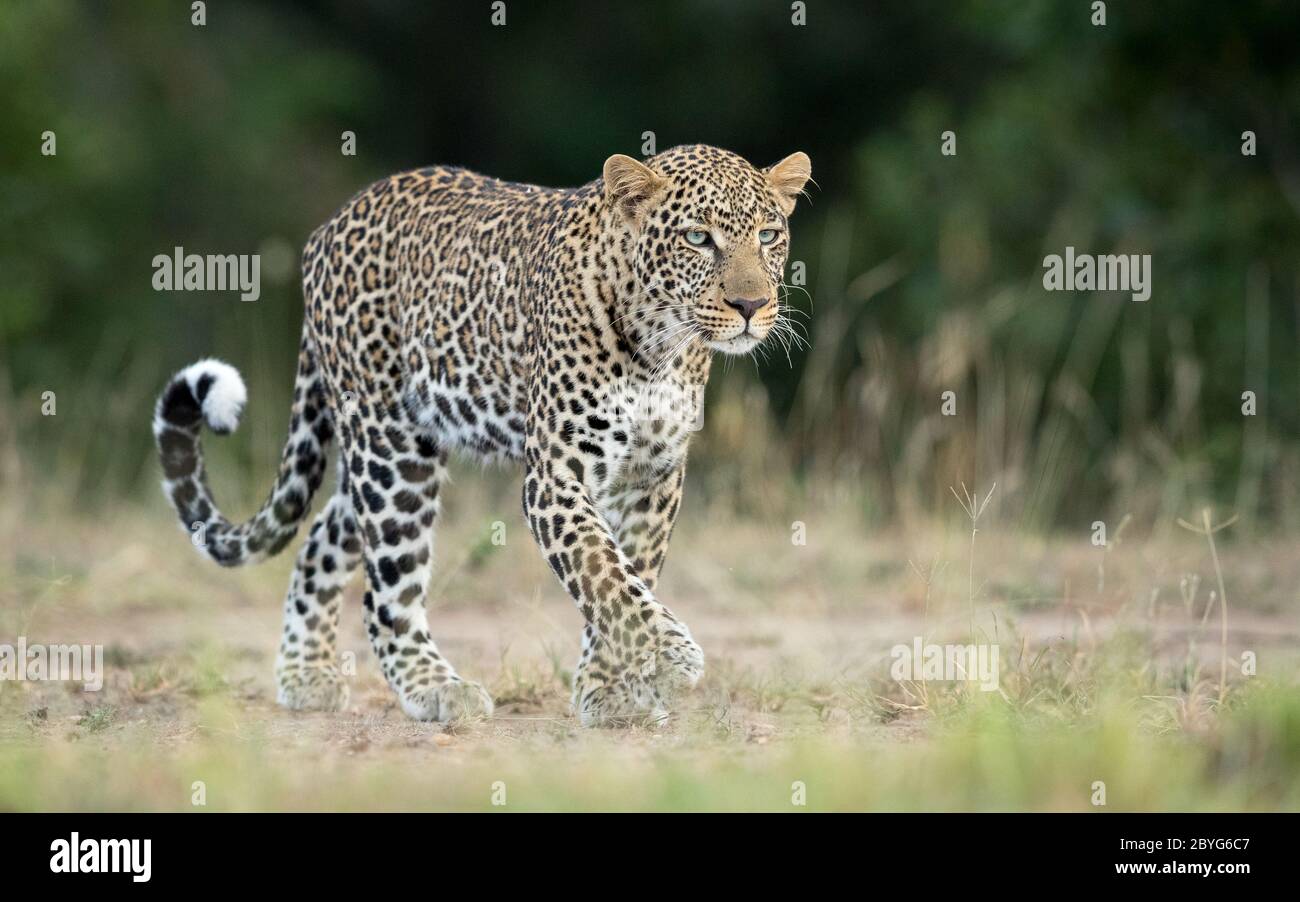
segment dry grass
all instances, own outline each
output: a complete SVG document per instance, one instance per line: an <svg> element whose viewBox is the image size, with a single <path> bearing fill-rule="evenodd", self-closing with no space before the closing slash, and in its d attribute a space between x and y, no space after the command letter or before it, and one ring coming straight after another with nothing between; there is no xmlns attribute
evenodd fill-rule
<svg viewBox="0 0 1300 902"><path fill-rule="evenodd" d="M1006 531L985 511L972 545L970 510L919 529L870 532L853 504L804 506L796 494L768 502L784 511L736 522L698 503L683 514L662 592L689 622L710 660L707 677L667 728L583 732L567 714L568 681L577 653L578 617L543 565L517 516L510 479L460 473L439 539L431 618L441 645L463 673L485 681L499 705L493 721L450 729L406 720L381 681L359 624L358 585L347 595L342 643L358 660L350 709L337 715L295 714L276 708L271 673L289 555L259 569L221 571L192 553L159 501L94 517L42 502L6 500L0 547L0 636L105 644L109 675L95 695L58 683L0 683L0 809L188 809L200 780L214 809L491 809L495 783L504 782L508 809L790 809L801 782L813 809L1089 809L1093 781L1107 782L1109 808L1300 808L1299 564L1292 542L1219 544L1210 555L1202 537L1129 525L1109 548ZM890 679L890 647L912 641L965 642L972 635L1001 647L1000 691L985 694L958 683ZM1215 636L1207 618L1224 593L1218 575L1233 589L1234 613ZM483 541L495 519L508 524L504 548ZM1240 674L1244 650L1258 657L1258 676ZM806 523L807 545L791 543L793 520ZM1208 603L1196 596L1202 579L1219 586Z"/></svg>

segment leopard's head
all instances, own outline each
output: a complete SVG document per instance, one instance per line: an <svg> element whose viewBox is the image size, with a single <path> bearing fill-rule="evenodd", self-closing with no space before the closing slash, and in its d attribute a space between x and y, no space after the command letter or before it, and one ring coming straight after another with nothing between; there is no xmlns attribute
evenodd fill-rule
<svg viewBox="0 0 1300 902"><path fill-rule="evenodd" d="M809 157L800 151L762 170L733 153L705 145L676 147L641 162L624 155L613 155L604 164L604 194L620 228L626 229L632 246L635 281L629 302L632 308L619 313L628 323L624 331L637 345L675 354L692 340L700 340L713 349L732 354L747 353L783 326L782 277L789 248L788 220L812 171Z"/></svg>

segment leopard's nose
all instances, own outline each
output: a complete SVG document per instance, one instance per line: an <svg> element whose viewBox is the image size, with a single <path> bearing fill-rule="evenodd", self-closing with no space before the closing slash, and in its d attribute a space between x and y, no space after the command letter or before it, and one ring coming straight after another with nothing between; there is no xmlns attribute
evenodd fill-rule
<svg viewBox="0 0 1300 902"><path fill-rule="evenodd" d="M731 299L727 299L726 304L739 312L746 321L750 320L755 313L769 302L769 298L748 299L743 298Z"/></svg>

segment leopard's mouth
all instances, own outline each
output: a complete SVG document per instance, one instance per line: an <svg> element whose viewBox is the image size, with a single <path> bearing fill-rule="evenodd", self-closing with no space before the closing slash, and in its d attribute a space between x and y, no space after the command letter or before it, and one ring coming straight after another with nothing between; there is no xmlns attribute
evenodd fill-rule
<svg viewBox="0 0 1300 902"><path fill-rule="evenodd" d="M742 318L734 314L723 313L725 306L720 302L707 306L705 315L696 314L695 321L701 341L711 350L732 355L743 355L753 350L767 338L775 324L773 319Z"/></svg>

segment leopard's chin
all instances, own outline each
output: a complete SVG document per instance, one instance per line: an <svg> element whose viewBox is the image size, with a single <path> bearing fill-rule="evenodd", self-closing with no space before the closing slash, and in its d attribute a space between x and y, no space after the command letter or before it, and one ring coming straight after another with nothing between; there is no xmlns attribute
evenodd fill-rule
<svg viewBox="0 0 1300 902"><path fill-rule="evenodd" d="M749 353L761 343L762 339L749 332L745 332L727 339L712 339L705 342L713 350L732 355L743 355Z"/></svg>

